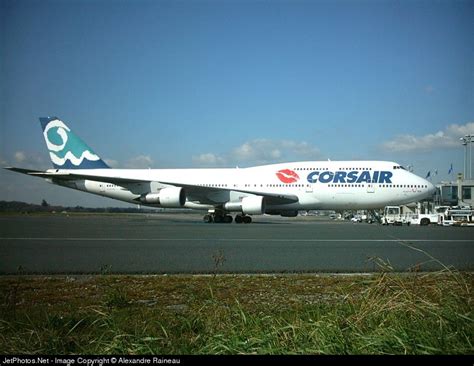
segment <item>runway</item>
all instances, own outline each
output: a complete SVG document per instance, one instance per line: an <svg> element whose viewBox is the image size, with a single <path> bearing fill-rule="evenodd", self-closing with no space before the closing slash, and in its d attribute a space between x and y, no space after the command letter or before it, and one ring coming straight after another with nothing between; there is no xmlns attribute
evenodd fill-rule
<svg viewBox="0 0 474 366"><path fill-rule="evenodd" d="M316 217L280 218L256 216L252 224L204 224L200 214L159 213L151 215L106 215L102 214L78 215L57 214L53 215L26 215L0 216L0 274L26 273L43 274L122 273L260 273L293 272L370 272L381 270L376 262L381 260L392 266L396 271L421 270L437 270L447 266L470 271L474 269L474 229L453 227L385 226L326 220Z"/></svg>

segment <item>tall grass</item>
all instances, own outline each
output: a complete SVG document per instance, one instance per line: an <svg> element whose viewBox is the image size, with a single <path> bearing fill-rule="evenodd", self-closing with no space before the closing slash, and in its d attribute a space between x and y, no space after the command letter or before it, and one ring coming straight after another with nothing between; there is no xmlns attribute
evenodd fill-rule
<svg viewBox="0 0 474 366"><path fill-rule="evenodd" d="M175 276L141 277L101 276L89 279L83 283L70 283L61 278L37 280L19 277L0 280L1 299L0 336L0 353L5 354L305 354L473 354L474 327L472 309L472 290L473 276L448 269L434 273L395 274L386 265L380 273L372 276L321 276L299 275L275 276ZM83 295L76 295L81 288Z"/></svg>

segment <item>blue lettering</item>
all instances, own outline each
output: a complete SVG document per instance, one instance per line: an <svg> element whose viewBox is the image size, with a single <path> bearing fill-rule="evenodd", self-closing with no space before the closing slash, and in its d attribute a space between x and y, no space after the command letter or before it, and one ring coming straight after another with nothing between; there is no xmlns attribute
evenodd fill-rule
<svg viewBox="0 0 474 366"><path fill-rule="evenodd" d="M356 171L352 171L347 174L347 183L355 183L357 179L357 176L358 172Z"/></svg>
<svg viewBox="0 0 474 366"><path fill-rule="evenodd" d="M330 172L332 171L326 171L322 172L316 171L309 173L306 180L310 183L317 183L318 181L321 183L358 183L356 184L365 183L371 183L390 184L392 183L391 179L393 175L393 173L389 171L375 171L371 172L366 170L361 172L359 171L352 171L348 172L342 171ZM373 174L371 177L372 172Z"/></svg>
<svg viewBox="0 0 474 366"><path fill-rule="evenodd" d="M310 183L315 183L317 182L317 178L319 174L320 173L316 171L311 173L307 176L307 181Z"/></svg>
<svg viewBox="0 0 474 366"><path fill-rule="evenodd" d="M390 184L392 183L391 179L393 175L393 173L388 171L382 171L380 175L379 183L386 183Z"/></svg>
<svg viewBox="0 0 474 366"><path fill-rule="evenodd" d="M324 183L328 183L332 181L334 177L334 173L333 172L325 171L327 172L323 172L319 177L319 182Z"/></svg>
<svg viewBox="0 0 474 366"><path fill-rule="evenodd" d="M373 183L377 183L379 178L379 171L374 171L373 178L372 176L372 181Z"/></svg>
<svg viewBox="0 0 474 366"><path fill-rule="evenodd" d="M336 171L334 178L333 183L346 183L345 178L347 173L346 172L338 171L337 173Z"/></svg>
<svg viewBox="0 0 474 366"><path fill-rule="evenodd" d="M369 171L363 171L357 181L357 183L362 183L369 182L370 180L370 175Z"/></svg>

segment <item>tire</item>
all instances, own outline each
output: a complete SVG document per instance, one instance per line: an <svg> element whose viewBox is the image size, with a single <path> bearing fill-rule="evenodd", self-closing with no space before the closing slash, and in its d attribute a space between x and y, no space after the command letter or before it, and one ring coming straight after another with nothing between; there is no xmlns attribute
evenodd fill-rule
<svg viewBox="0 0 474 366"><path fill-rule="evenodd" d="M421 218L420 225L425 226L429 225L430 224L430 220L427 218L423 218L422 220Z"/></svg>

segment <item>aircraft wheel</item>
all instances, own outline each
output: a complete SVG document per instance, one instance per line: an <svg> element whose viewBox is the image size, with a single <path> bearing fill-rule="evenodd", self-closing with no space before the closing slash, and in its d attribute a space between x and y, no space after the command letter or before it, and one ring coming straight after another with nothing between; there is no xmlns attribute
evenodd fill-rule
<svg viewBox="0 0 474 366"><path fill-rule="evenodd" d="M203 221L206 223L211 223L213 220L211 215L207 214L203 217Z"/></svg>
<svg viewBox="0 0 474 366"><path fill-rule="evenodd" d="M235 218L235 223L239 224L243 222L243 216L239 215L236 215Z"/></svg>
<svg viewBox="0 0 474 366"><path fill-rule="evenodd" d="M233 217L229 215L225 215L227 216L224 216L224 222L227 223L232 223L233 219Z"/></svg>
<svg viewBox="0 0 474 366"><path fill-rule="evenodd" d="M252 218L249 216L244 216L243 218L243 222L246 224L250 224L252 222Z"/></svg>
<svg viewBox="0 0 474 366"><path fill-rule="evenodd" d="M214 218L214 222L216 223L220 223L225 222L224 220L224 216L219 215L215 215Z"/></svg>

